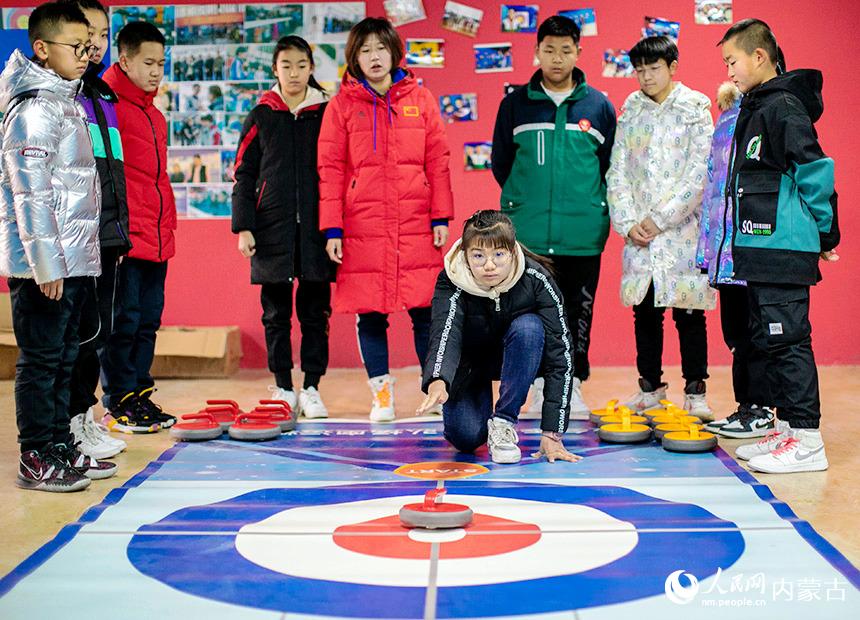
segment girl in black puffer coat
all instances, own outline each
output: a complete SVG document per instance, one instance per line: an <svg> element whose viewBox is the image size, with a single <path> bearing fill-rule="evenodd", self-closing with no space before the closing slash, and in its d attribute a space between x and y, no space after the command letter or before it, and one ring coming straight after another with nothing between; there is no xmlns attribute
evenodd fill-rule
<svg viewBox="0 0 860 620"><path fill-rule="evenodd" d="M289 35L278 40L273 57L273 70L278 83L265 95L247 117L243 127L236 158L231 230L239 236L239 251L251 260L251 281L260 285L269 369L276 376L273 398L287 401L294 410L310 418L327 417L327 411L316 388L328 365L328 323L331 312L330 300L333 265L325 253L325 240L319 230L318 209L317 141L328 97L312 75L314 67L311 48L303 38ZM301 365L305 375L303 387L298 396L293 388L291 372L293 366L290 336L292 315L293 283L299 281L296 296L296 310L302 330Z"/></svg>

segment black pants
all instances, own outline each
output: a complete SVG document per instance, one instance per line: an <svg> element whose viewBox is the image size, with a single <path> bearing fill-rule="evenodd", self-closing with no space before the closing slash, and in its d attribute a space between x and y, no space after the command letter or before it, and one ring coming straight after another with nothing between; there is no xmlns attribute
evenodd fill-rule
<svg viewBox="0 0 860 620"><path fill-rule="evenodd" d="M375 312L359 314L357 320L357 332L361 356L369 378L381 376L389 373L389 358L387 332L389 325L387 314ZM431 307L426 307L409 309L408 313L412 321L413 333L413 340L420 367L423 369L429 347L429 340L431 321Z"/></svg>
<svg viewBox="0 0 860 620"><path fill-rule="evenodd" d="M320 377L326 373L329 356L329 319L331 315L331 286L329 282L312 282L300 280L297 287L295 304L302 335L300 350L301 367L306 376L306 387L316 387ZM262 317L267 347L269 369L275 376L277 385L283 389L292 389L291 371L293 367L291 332L293 308L293 282L274 284L263 284L261 288Z"/></svg>
<svg viewBox="0 0 860 620"><path fill-rule="evenodd" d="M724 342L732 353L732 377L735 400L740 405L748 405L771 406L770 386L767 376L767 361L765 353L753 347L748 293L745 286L731 285L719 285L720 315Z"/></svg>
<svg viewBox="0 0 860 620"><path fill-rule="evenodd" d="M69 392L72 369L78 352L79 322L83 303L92 284L90 278L68 278L64 280L62 298L58 301L48 300L33 279L8 279L12 307L13 327L19 349L19 356L16 366L15 396L18 437L22 452L30 450L42 450L52 443L70 443Z"/></svg>
<svg viewBox="0 0 860 620"><path fill-rule="evenodd" d="M127 258L117 268L118 286L118 296L114 314L114 328L108 337L101 359L103 370L104 406L111 410L126 394L154 386L150 371L154 357L156 334L161 324L161 318L164 306L164 292L167 269L167 262L159 263Z"/></svg>
<svg viewBox="0 0 860 620"><path fill-rule="evenodd" d="M634 313L634 327L637 352L637 368L641 378L656 387L662 383L663 324L666 307L654 307L654 288L652 282L643 301L633 307ZM672 315L678 332L681 356L682 374L687 383L704 380L708 377L707 368L707 337L704 311L673 308Z"/></svg>
<svg viewBox="0 0 860 620"><path fill-rule="evenodd" d="M117 287L117 261L120 255L116 249L106 248L101 252L102 274L95 279L95 285L88 288L87 295L82 308L79 327L80 344L77 357L72 372L70 390L69 416L73 417L86 411L98 402L96 395L101 369L99 353L105 345L113 327L113 312Z"/></svg>
<svg viewBox="0 0 860 620"><path fill-rule="evenodd" d="M588 380L590 373L589 351L595 298L599 280L601 256L546 256L553 261L555 269L555 280L563 295L569 329L573 337L574 376L582 381Z"/></svg>
<svg viewBox="0 0 860 620"><path fill-rule="evenodd" d="M749 300L749 315L752 346L766 358L768 381L770 385L772 401L777 408L780 419L789 423L792 428L818 428L820 420L820 405L818 376L811 343L811 325L809 319L809 286L775 286L749 283L747 289Z"/></svg>

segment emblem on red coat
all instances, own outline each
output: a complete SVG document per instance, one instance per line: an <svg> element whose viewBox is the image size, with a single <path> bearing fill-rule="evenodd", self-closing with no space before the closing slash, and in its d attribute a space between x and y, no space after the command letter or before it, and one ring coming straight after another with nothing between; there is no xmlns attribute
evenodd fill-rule
<svg viewBox="0 0 860 620"><path fill-rule="evenodd" d="M403 115L406 117L417 117L421 114L418 106L403 106Z"/></svg>
<svg viewBox="0 0 860 620"><path fill-rule="evenodd" d="M592 125L592 124L589 119L584 118L580 120L578 124L582 132L587 132L591 129Z"/></svg>

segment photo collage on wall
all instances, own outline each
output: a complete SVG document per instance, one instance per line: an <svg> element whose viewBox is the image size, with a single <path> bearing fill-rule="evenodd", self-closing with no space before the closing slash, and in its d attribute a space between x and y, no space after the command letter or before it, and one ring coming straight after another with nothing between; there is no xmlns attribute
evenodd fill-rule
<svg viewBox="0 0 860 620"><path fill-rule="evenodd" d="M232 186L236 152L244 119L265 91L274 87L271 67L274 48L279 38L294 34L305 38L314 48L315 78L332 95L338 90L345 68L345 43L350 28L365 16L365 2L334 2L295 4L257 4L119 6L110 8L111 29L114 38L125 23L144 19L159 28L167 40L165 76L155 101L168 121L168 173L174 189L179 217L212 218L230 217ZM117 60L116 46L112 46L113 61Z"/></svg>

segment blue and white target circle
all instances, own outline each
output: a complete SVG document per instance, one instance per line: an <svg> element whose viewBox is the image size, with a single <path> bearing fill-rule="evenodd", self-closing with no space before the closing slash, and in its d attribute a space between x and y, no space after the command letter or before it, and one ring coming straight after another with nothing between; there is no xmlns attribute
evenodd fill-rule
<svg viewBox="0 0 860 620"><path fill-rule="evenodd" d="M239 605L285 612L345 617L423 617L432 541L438 543L437 597L439 617L462 618L477 616L537 614L613 604L663 594L666 576L682 567L702 580L737 561L745 545L734 523L722 520L698 506L666 501L618 487L579 487L470 482L460 495L451 483L446 501L469 504L476 516L469 529L444 532L405 531L395 523L401 504L421 501L428 484L357 485L304 489L264 489L206 506L191 506L143 528L129 543L128 558L139 571L188 594ZM199 577L189 573L188 566L217 566L220 578L202 568Z"/></svg>

